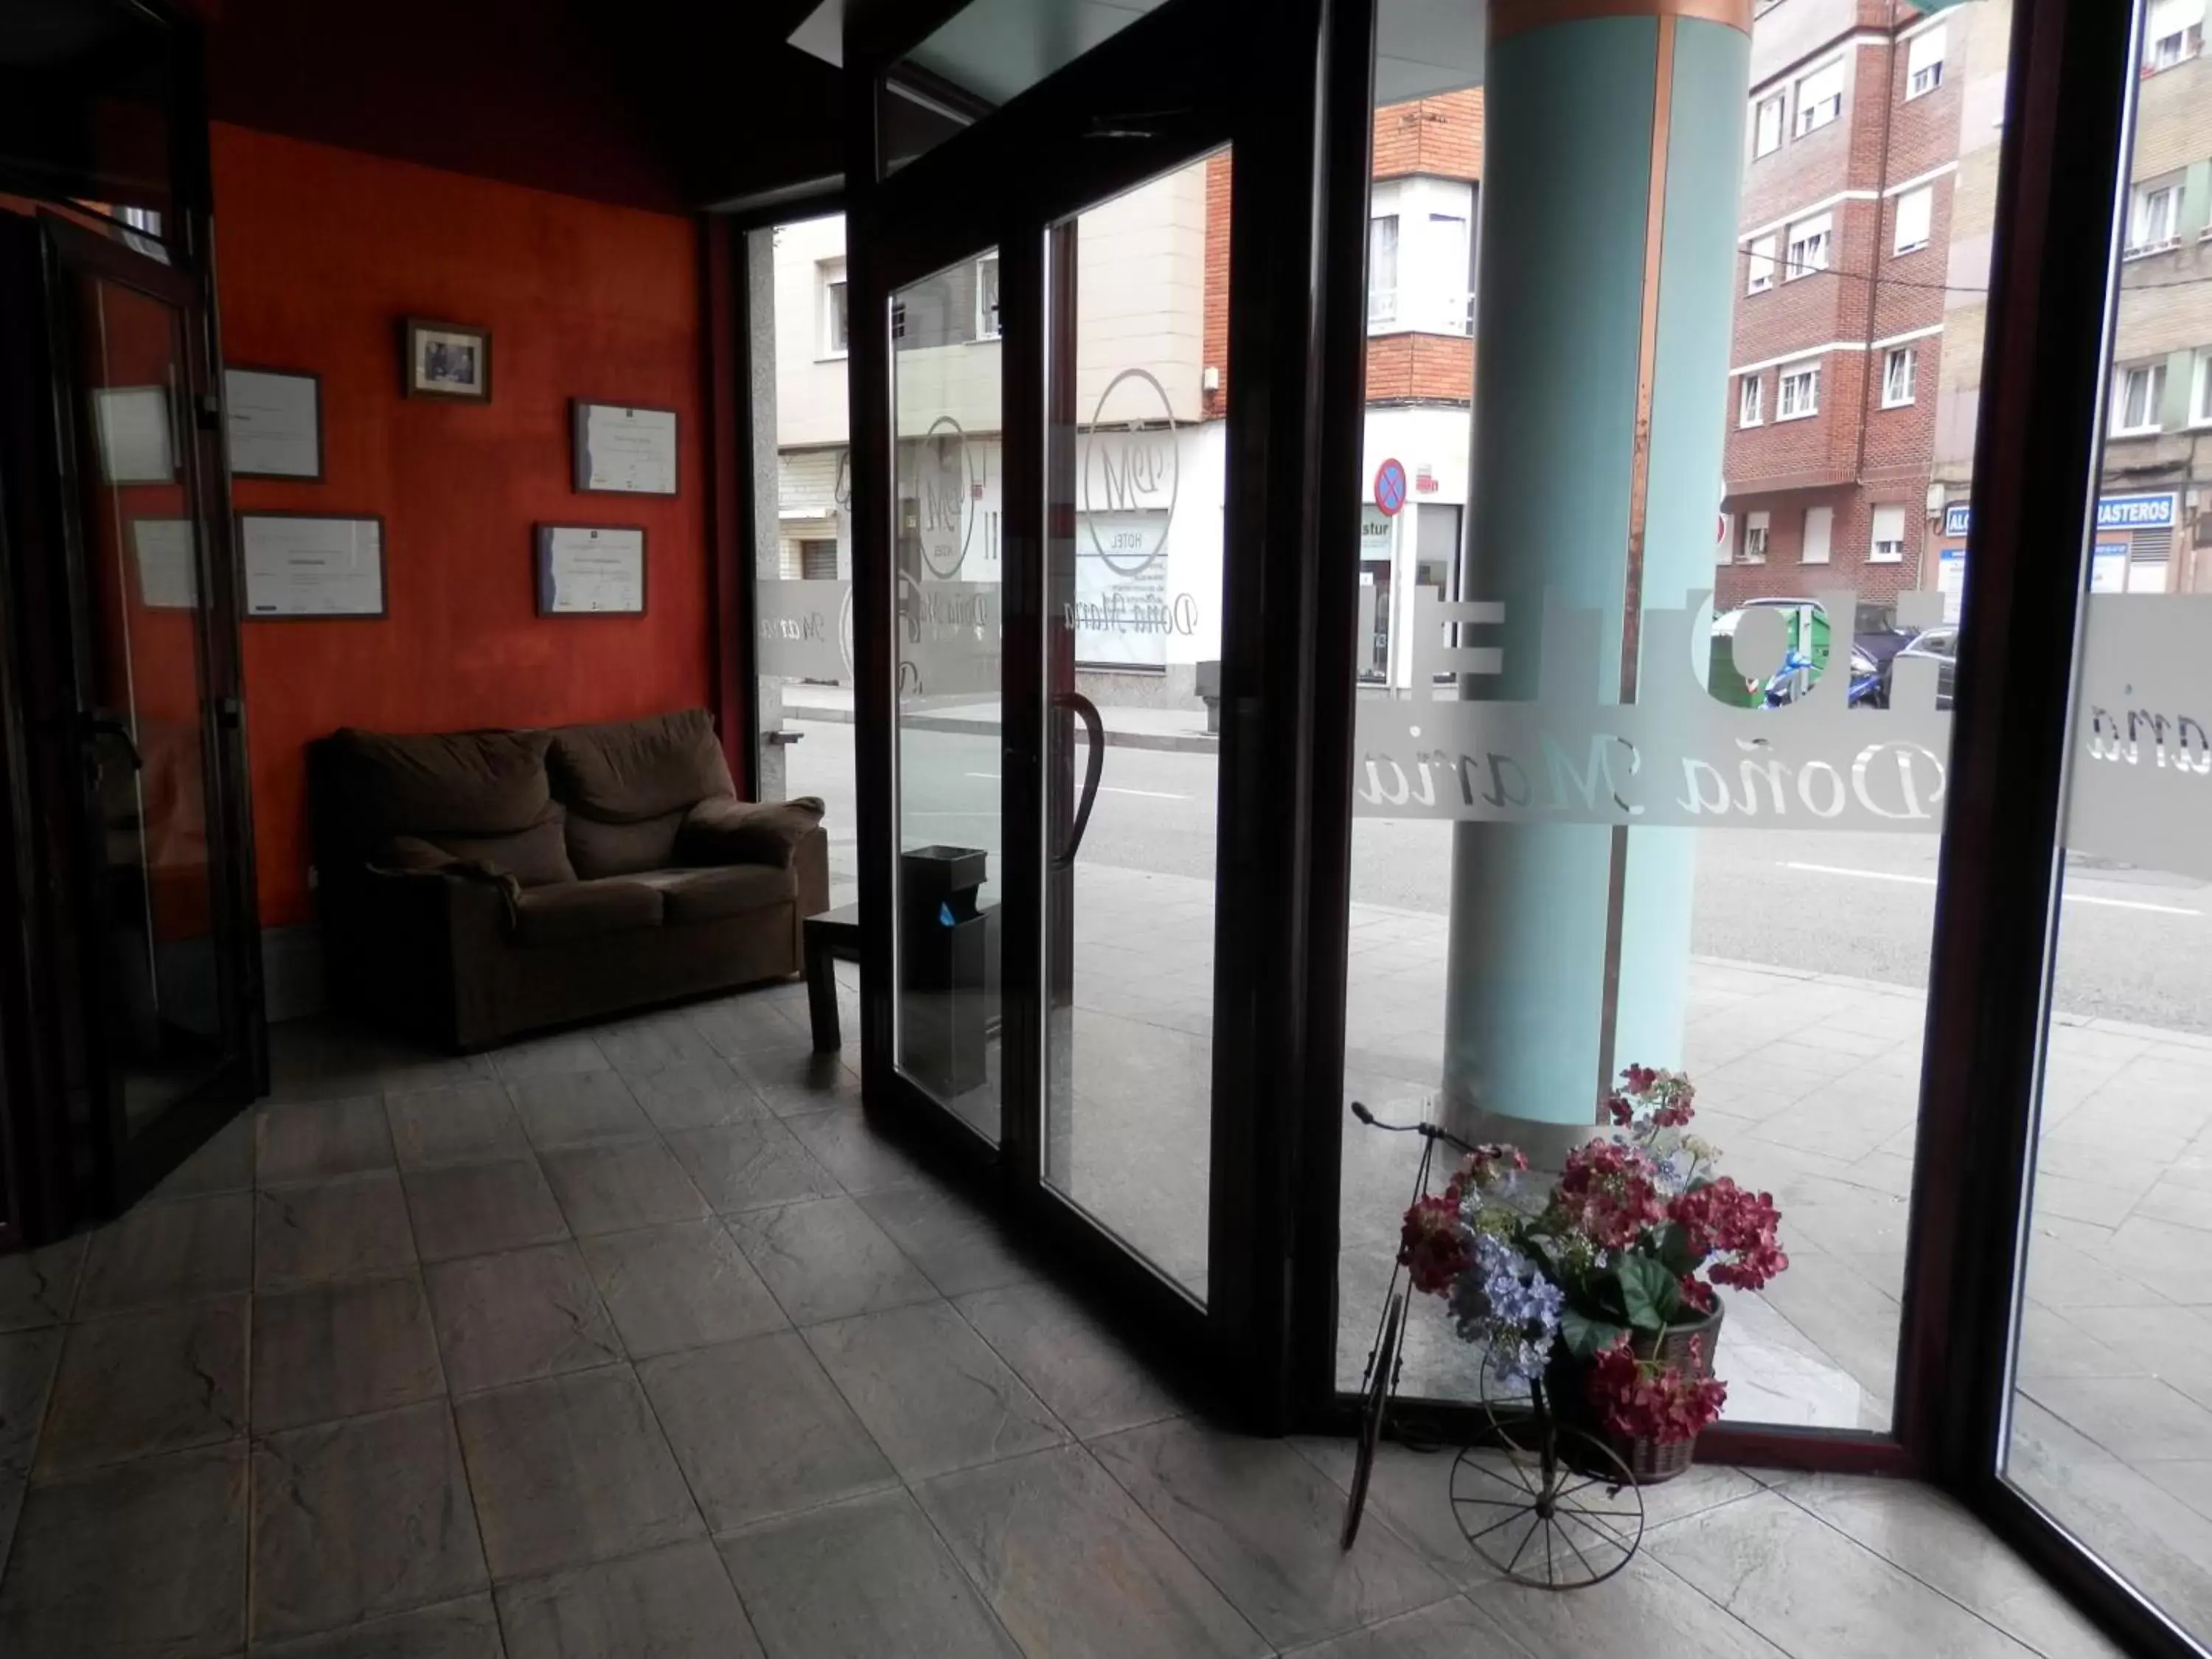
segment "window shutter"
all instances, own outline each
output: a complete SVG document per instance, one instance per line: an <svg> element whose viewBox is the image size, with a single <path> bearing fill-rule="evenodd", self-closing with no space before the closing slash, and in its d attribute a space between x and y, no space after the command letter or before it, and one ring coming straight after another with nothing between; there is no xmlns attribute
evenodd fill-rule
<svg viewBox="0 0 2212 1659"><path fill-rule="evenodd" d="M2177 228L2185 240L2198 236L2212 221L2212 160L2201 160L2191 164L2186 171L2180 219Z"/></svg>
<svg viewBox="0 0 2212 1659"><path fill-rule="evenodd" d="M2158 412L2159 424L2168 431L2178 431L2189 426L2190 402L2194 385L2195 352L2187 349L2170 354L2166 360L2163 392Z"/></svg>
<svg viewBox="0 0 2212 1659"><path fill-rule="evenodd" d="M1833 509L1827 507L1815 507L1806 510L1801 561L1805 563L1826 563L1830 562Z"/></svg>

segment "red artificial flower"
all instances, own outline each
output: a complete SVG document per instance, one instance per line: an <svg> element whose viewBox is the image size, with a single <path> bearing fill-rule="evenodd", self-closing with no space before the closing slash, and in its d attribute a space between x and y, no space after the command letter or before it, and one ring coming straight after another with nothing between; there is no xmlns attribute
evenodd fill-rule
<svg viewBox="0 0 2212 1659"><path fill-rule="evenodd" d="M1688 1368L1638 1359L1626 1334L1595 1356L1587 1387L1588 1399L1610 1431L1622 1438L1671 1443L1691 1439L1720 1415L1726 1401L1726 1383L1703 1375L1701 1346L1692 1341Z"/></svg>
<svg viewBox="0 0 2212 1659"><path fill-rule="evenodd" d="M1626 1127L1632 1122L1634 1114L1634 1105L1626 1097L1620 1093L1614 1093L1609 1096L1606 1103L1607 1111L1613 1124L1619 1127Z"/></svg>
<svg viewBox="0 0 2212 1659"><path fill-rule="evenodd" d="M1442 1197L1424 1196L1409 1207L1403 1217L1398 1265L1407 1268L1415 1291L1432 1294L1445 1294L1455 1279L1468 1268L1471 1255L1459 1221L1457 1193L1453 1191Z"/></svg>
<svg viewBox="0 0 2212 1659"><path fill-rule="evenodd" d="M1487 1143L1476 1146L1463 1158L1446 1191L1455 1204L1468 1187L1479 1192L1488 1191L1503 1185L1509 1173L1528 1170L1528 1158L1517 1148L1500 1143Z"/></svg>
<svg viewBox="0 0 2212 1659"><path fill-rule="evenodd" d="M1717 1306L1717 1296L1711 1286L1698 1279L1693 1273L1686 1273L1680 1277L1680 1286L1684 1304L1701 1314L1711 1314Z"/></svg>
<svg viewBox="0 0 2212 1659"><path fill-rule="evenodd" d="M1655 1180L1656 1172L1649 1158L1638 1148L1607 1141L1594 1141L1577 1148L1566 1160L1565 1171L1553 1191L1553 1206L1565 1224L1584 1233L1601 1249L1620 1249L1633 1243L1644 1229L1666 1218L1666 1211Z"/></svg>
<svg viewBox="0 0 2212 1659"><path fill-rule="evenodd" d="M1623 1069L1621 1075L1627 1093L1639 1095L1648 1094L1662 1074L1655 1068L1641 1065L1632 1065Z"/></svg>
<svg viewBox="0 0 2212 1659"><path fill-rule="evenodd" d="M1700 1262L1715 1256L1724 1257L1708 1269L1714 1282L1750 1291L1758 1290L1788 1267L1789 1259L1778 1244L1778 1214L1770 1194L1748 1192L1727 1176L1678 1195L1668 1208L1668 1217L1680 1226L1688 1252Z"/></svg>

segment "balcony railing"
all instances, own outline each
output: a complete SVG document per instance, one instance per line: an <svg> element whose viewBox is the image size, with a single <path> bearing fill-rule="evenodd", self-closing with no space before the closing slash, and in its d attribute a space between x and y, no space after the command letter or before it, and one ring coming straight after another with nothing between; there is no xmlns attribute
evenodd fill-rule
<svg viewBox="0 0 2212 1659"><path fill-rule="evenodd" d="M1463 336L1472 332L1474 295L1462 289L1439 293L1395 289L1370 289L1368 302L1368 332L1412 332Z"/></svg>

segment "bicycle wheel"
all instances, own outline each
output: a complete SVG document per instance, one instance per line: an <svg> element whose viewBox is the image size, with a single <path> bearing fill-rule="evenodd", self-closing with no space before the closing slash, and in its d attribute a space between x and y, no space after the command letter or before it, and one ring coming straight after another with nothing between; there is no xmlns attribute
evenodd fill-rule
<svg viewBox="0 0 2212 1659"><path fill-rule="evenodd" d="M1579 1430L1540 1421L1506 1429L1494 1448L1469 1447L1461 1453L1452 1469L1449 1496L1455 1521L1475 1553L1508 1580L1558 1592L1588 1587L1613 1577L1634 1557L1644 1529L1644 1499L1625 1462L1602 1440Z"/></svg>
<svg viewBox="0 0 2212 1659"><path fill-rule="evenodd" d="M1403 1292L1394 1292L1387 1304L1382 1337L1375 1355L1363 1401L1348 1505L1340 1539L1340 1549L1350 1550L1358 1534L1389 1397L1394 1389L1406 1298Z"/></svg>

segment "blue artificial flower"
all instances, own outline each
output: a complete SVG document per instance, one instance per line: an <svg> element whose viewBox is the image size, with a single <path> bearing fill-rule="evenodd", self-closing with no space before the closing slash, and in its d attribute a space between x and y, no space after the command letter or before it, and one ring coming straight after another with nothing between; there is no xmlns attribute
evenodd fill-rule
<svg viewBox="0 0 2212 1659"><path fill-rule="evenodd" d="M1523 1386L1542 1370L1547 1360L1565 1303L1564 1291L1545 1277L1533 1260L1504 1239L1486 1232L1474 1235L1472 1265L1454 1282L1449 1303L1461 1340L1487 1344L1497 1376L1508 1387Z"/></svg>

